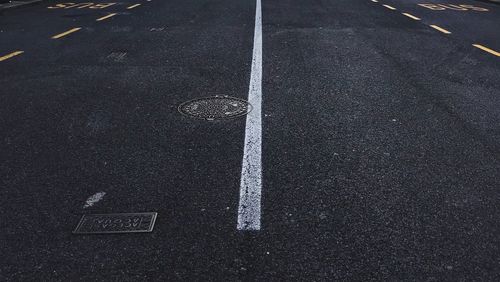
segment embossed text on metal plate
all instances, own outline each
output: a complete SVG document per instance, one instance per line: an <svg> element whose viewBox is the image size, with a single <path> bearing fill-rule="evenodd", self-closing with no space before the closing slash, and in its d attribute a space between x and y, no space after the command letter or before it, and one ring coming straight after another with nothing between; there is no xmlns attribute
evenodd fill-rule
<svg viewBox="0 0 500 282"><path fill-rule="evenodd" d="M157 214L156 212L145 212L141 213L125 213L103 214L87 214L83 215L79 223L73 232L73 234L95 234L118 233L127 233L148 232L152 231L156 220Z"/></svg>

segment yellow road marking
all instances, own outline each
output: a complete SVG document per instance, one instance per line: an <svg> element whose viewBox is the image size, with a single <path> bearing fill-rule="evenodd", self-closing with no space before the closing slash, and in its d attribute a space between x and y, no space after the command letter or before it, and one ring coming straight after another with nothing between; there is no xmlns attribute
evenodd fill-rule
<svg viewBox="0 0 500 282"><path fill-rule="evenodd" d="M127 7L127 9L132 9L141 5L142 4L137 4Z"/></svg>
<svg viewBox="0 0 500 282"><path fill-rule="evenodd" d="M8 59L21 54L25 52L23 51L16 51L14 52L13 52L4 56L0 57L0 62Z"/></svg>
<svg viewBox="0 0 500 282"><path fill-rule="evenodd" d="M72 33L77 31L81 29L82 28L74 28L72 29L71 29L67 31L56 35L51 38L53 39L57 39Z"/></svg>
<svg viewBox="0 0 500 282"><path fill-rule="evenodd" d="M429 26L443 33L447 34L451 34L451 32L436 25L431 25Z"/></svg>
<svg viewBox="0 0 500 282"><path fill-rule="evenodd" d="M107 19L116 15L118 14L116 13L113 13L109 14L100 18L99 18L95 21L101 21Z"/></svg>
<svg viewBox="0 0 500 282"><path fill-rule="evenodd" d="M417 20L421 20L421 19L408 13L401 13L404 15L412 19Z"/></svg>
<svg viewBox="0 0 500 282"><path fill-rule="evenodd" d="M489 53L494 55L498 57L500 57L500 52L495 51L479 44L473 44L473 46Z"/></svg>
<svg viewBox="0 0 500 282"><path fill-rule="evenodd" d="M392 10L396 10L397 9L391 6L387 5L384 4L383 6L387 8Z"/></svg>

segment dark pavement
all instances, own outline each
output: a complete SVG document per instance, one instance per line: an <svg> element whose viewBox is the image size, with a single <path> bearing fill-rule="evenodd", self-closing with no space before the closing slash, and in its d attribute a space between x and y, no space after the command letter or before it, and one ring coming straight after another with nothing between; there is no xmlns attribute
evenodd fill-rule
<svg viewBox="0 0 500 282"><path fill-rule="evenodd" d="M500 78L500 8L498 4L469 0L442 3L394 0L262 0L263 69L262 86L262 228L258 231L236 230L245 133L245 118L209 122L186 117L176 110L180 103L203 96L228 95L247 100L254 42L255 1L227 0L145 0L76 6L54 1L0 13L0 281L333 281L499 281L500 275ZM71 234L83 213L159 212L153 233L94 235ZM86 199L98 192L106 192L102 200L85 209ZM82 28L57 39L50 38L74 28ZM452 33L447 34L429 26L434 25ZM401 14L410 13L420 21Z"/></svg>

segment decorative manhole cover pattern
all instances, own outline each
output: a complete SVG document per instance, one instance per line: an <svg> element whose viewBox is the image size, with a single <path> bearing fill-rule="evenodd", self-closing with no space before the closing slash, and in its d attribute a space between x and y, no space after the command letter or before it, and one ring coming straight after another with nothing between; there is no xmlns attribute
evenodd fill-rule
<svg viewBox="0 0 500 282"><path fill-rule="evenodd" d="M233 118L240 116L245 115L251 111L252 107L247 101L237 98L226 96L214 96L212 97L206 97L188 101L180 105L178 109L181 113L191 117L208 120L213 120Z"/></svg>
<svg viewBox="0 0 500 282"><path fill-rule="evenodd" d="M73 232L75 234L93 234L116 233L125 233L148 232L152 231L156 220L157 214L156 212L147 212L143 213L126 213L104 214L89 214L83 215L77 227Z"/></svg>

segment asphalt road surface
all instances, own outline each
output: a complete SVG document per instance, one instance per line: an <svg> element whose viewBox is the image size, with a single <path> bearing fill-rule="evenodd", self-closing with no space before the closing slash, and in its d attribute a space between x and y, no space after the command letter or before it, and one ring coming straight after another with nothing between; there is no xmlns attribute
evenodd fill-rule
<svg viewBox="0 0 500 282"><path fill-rule="evenodd" d="M428 1L412 0L261 0L230 0L137 0L116 2L73 2L45 1L37 5L0 12L0 281L333 281L499 281L500 270L500 4L469 0ZM153 232L147 233L86 235L72 234L83 214L158 212ZM246 117L213 121L199 120L180 114L177 107L188 100L222 94L248 100L254 108Z"/></svg>

